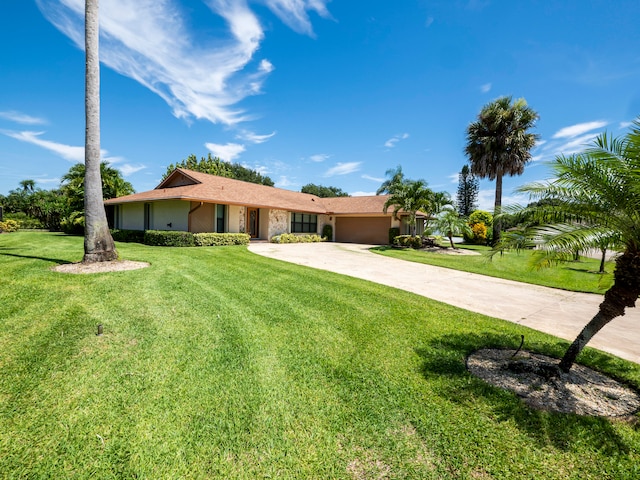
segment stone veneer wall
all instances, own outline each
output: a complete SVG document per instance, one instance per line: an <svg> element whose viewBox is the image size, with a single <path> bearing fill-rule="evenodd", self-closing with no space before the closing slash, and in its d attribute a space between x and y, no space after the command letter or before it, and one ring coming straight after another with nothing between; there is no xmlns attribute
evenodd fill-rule
<svg viewBox="0 0 640 480"><path fill-rule="evenodd" d="M332 226L333 231L333 235L335 238L335 217L332 217L332 220L329 220L330 217L328 215L320 214L317 216L318 222L318 235L322 235L322 230L323 232L324 225L328 224ZM333 237L327 240L329 241L333 241Z"/></svg>
<svg viewBox="0 0 640 480"><path fill-rule="evenodd" d="M239 207L239 232L242 233L246 233L246 229L245 220L246 219L245 208L246 207L243 206Z"/></svg>
<svg viewBox="0 0 640 480"><path fill-rule="evenodd" d="M283 210L269 209L269 217L268 240L269 240L274 236L289 232L289 215L287 211Z"/></svg>

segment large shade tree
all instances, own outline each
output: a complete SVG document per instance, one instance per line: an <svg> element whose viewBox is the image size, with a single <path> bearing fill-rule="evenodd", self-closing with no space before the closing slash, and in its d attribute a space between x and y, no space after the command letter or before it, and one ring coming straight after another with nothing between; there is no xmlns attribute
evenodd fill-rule
<svg viewBox="0 0 640 480"><path fill-rule="evenodd" d="M117 256L115 244L109 230L103 199L102 184L100 168L101 161L100 144L100 81L99 52L99 9L98 0L85 0L85 49L86 59L85 82L85 115L86 119L85 138L85 162L84 203L85 219L84 252L83 263L89 263L115 260Z"/></svg>
<svg viewBox="0 0 640 480"><path fill-rule="evenodd" d="M512 97L506 95L484 106L478 116L477 120L469 125L467 129L467 141L465 152L469 159L471 166L471 172L478 177L496 181L494 211L494 216L501 212L502 200L503 176L522 175L525 166L531 159L530 151L534 145L538 136L528 131L535 126L538 115L534 110L529 107L523 98L512 101ZM501 224L498 220L493 226L493 242L500 241Z"/></svg>
<svg viewBox="0 0 640 480"><path fill-rule="evenodd" d="M556 179L546 182L530 184L518 189L534 198L544 200L514 212L531 225L524 229L524 237L529 245L538 245L538 265L549 265L559 261L572 261L574 251L615 244L620 252L615 261L614 283L606 293L597 313L586 325L567 350L559 365L563 371L569 371L581 351L594 335L615 318L625 314L625 308L634 307L640 293L640 116L624 137L613 138L605 134L600 135L591 147L579 154L558 157L552 164ZM523 240L523 232L504 235L502 248Z"/></svg>

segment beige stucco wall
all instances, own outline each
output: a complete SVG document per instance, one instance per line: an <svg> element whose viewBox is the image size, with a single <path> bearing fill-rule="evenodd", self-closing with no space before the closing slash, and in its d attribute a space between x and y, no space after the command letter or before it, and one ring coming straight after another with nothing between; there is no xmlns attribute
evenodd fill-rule
<svg viewBox="0 0 640 480"><path fill-rule="evenodd" d="M244 207L233 205L229 205L227 213L227 224L228 232L233 233L239 233L244 230L245 223L244 220Z"/></svg>
<svg viewBox="0 0 640 480"><path fill-rule="evenodd" d="M144 204L140 203L135 203L133 204L125 204L119 205L119 213L120 221L119 228L127 230L143 230L144 226Z"/></svg>
<svg viewBox="0 0 640 480"><path fill-rule="evenodd" d="M188 213L190 209L190 202L175 200L168 201L154 202L152 206L152 221L149 229L157 230L188 231Z"/></svg>

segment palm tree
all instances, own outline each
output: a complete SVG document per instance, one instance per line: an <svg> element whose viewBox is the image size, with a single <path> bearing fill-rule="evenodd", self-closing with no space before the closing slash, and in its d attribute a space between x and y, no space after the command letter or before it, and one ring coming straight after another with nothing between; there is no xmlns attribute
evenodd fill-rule
<svg viewBox="0 0 640 480"><path fill-rule="evenodd" d="M404 184L406 180L402 171L402 167L399 165L394 169L388 169L385 173L388 179L383 182L376 192L376 195L387 194L392 194L394 189L400 185Z"/></svg>
<svg viewBox="0 0 640 480"><path fill-rule="evenodd" d="M35 181L31 179L27 179L19 182L20 186L22 187L22 191L26 193L33 193L35 189Z"/></svg>
<svg viewBox="0 0 640 480"><path fill-rule="evenodd" d="M414 181L407 181L395 185L391 194L385 203L382 212L387 213L389 207L393 207L393 217L398 220L400 212L406 213L409 217L409 222L411 226L413 236L416 236L417 226L417 215L419 211L431 212L432 208L431 204L432 200L433 192L428 188L423 180L418 180Z"/></svg>
<svg viewBox="0 0 640 480"><path fill-rule="evenodd" d="M533 127L539 115L528 106L523 98L512 101L512 96L500 98L484 106L478 116L478 120L470 124L467 129L467 143L465 150L471 164L471 172L481 178L488 178L496 181L494 215L499 215L502 202L502 180L504 175L521 175L527 162L531 159L530 151L539 136L526 132ZM493 226L493 242L499 242L502 224L498 220Z"/></svg>
<svg viewBox="0 0 640 480"><path fill-rule="evenodd" d="M624 315L626 307L633 307L640 294L640 116L623 138L610 138L606 133L599 136L591 147L580 154L558 157L552 164L556 179L548 182L530 184L518 189L536 198L552 201L538 203L519 210L518 214L534 225L525 230L529 244L537 244L541 249L537 263L541 266L572 260L574 251L614 244L618 246L620 253L615 260L614 283L606 293L597 313L587 324L567 350L559 365L561 370L568 372L581 351L596 333L616 317ZM506 234L502 245L509 245L510 240Z"/></svg>
<svg viewBox="0 0 640 480"><path fill-rule="evenodd" d="M85 220L84 253L83 262L88 263L115 260L117 256L115 245L109 230L103 201L102 184L100 170L100 108L99 31L98 0L85 0L85 50L86 56L85 91L85 110L86 118L85 141L85 198L84 202Z"/></svg>
<svg viewBox="0 0 640 480"><path fill-rule="evenodd" d="M453 249L457 248L453 242L453 236L460 236L466 233L470 235L471 233L471 229L466 219L458 214L455 208L448 206L442 209L436 220L436 229L447 236Z"/></svg>

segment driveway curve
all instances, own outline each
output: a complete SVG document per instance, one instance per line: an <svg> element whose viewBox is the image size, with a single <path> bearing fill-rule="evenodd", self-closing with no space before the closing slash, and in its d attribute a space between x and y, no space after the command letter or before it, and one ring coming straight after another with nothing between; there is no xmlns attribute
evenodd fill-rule
<svg viewBox="0 0 640 480"><path fill-rule="evenodd" d="M571 292L400 260L376 254L369 251L372 245L333 243L277 244L257 242L249 246L250 251L256 254L288 262L363 279L404 290L468 310L519 324L572 341L597 311L603 295ZM632 308L623 317L615 319L593 338L588 345L640 364L640 309Z"/></svg>

